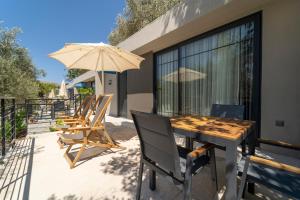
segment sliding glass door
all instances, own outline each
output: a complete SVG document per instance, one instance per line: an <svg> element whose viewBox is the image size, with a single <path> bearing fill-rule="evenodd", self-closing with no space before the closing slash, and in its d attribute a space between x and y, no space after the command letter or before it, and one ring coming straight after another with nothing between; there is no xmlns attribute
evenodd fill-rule
<svg viewBox="0 0 300 200"><path fill-rule="evenodd" d="M156 109L158 114L169 116L181 114L210 115L211 104L240 104L246 106L246 118L251 118L254 102L255 95L259 95L259 91L254 88L254 70L257 64L255 60L255 55L257 55L255 43L260 41L256 37L257 25L256 21L251 18L242 22L199 37L191 41L180 44L171 49L160 52L156 54Z"/></svg>

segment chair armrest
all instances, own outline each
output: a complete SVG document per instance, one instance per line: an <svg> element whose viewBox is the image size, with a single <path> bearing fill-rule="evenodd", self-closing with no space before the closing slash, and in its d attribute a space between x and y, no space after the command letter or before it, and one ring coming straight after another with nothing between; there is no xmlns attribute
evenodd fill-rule
<svg viewBox="0 0 300 200"><path fill-rule="evenodd" d="M299 145L295 145L280 141L268 140L259 138L257 139L258 143L270 145L274 146L278 146L284 148L296 150L300 151L300 147Z"/></svg>
<svg viewBox="0 0 300 200"><path fill-rule="evenodd" d="M66 119L61 119L65 122L77 121L81 121L80 120L79 118L68 118Z"/></svg>
<svg viewBox="0 0 300 200"><path fill-rule="evenodd" d="M271 160L256 156L250 156L250 161L256 163L269 166L275 168L298 174L300 175L300 168L289 165L282 163Z"/></svg>
<svg viewBox="0 0 300 200"><path fill-rule="evenodd" d="M103 130L103 127L70 127L68 128L62 128L63 131L92 131L99 130Z"/></svg>
<svg viewBox="0 0 300 200"><path fill-rule="evenodd" d="M209 143L204 144L203 146L199 147L191 152L187 155L187 159L189 159L193 161L195 160L207 152L208 149L209 151L209 149L214 147L214 145Z"/></svg>
<svg viewBox="0 0 300 200"><path fill-rule="evenodd" d="M71 124L81 124L83 122L81 121L67 121L65 122L63 123L68 125Z"/></svg>
<svg viewBox="0 0 300 200"><path fill-rule="evenodd" d="M63 131L81 131L92 130L92 128L90 127L70 127L68 128L62 128Z"/></svg>

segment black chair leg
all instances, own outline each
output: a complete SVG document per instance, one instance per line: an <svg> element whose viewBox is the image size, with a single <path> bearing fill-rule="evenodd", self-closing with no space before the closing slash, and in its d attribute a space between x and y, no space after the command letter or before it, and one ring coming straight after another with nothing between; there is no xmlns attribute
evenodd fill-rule
<svg viewBox="0 0 300 200"><path fill-rule="evenodd" d="M247 187L247 183L246 181L245 188L244 186L243 191L242 198L245 199L246 187Z"/></svg>
<svg viewBox="0 0 300 200"><path fill-rule="evenodd" d="M140 200L141 189L142 183L142 179L144 164L141 159L140 164L138 179L138 183L137 187L136 200Z"/></svg>
<svg viewBox="0 0 300 200"><path fill-rule="evenodd" d="M188 160L186 162L186 167L185 178L183 188L183 199L186 200L190 200L192 195L191 194L192 190L191 192L192 182L192 175L191 171L192 167L192 161Z"/></svg>
<svg viewBox="0 0 300 200"><path fill-rule="evenodd" d="M213 181L215 182L216 189L218 192L218 187L217 172L216 165L215 150L216 149L212 148L210 150L209 148L210 160L211 176Z"/></svg>
<svg viewBox="0 0 300 200"><path fill-rule="evenodd" d="M185 142L185 147L188 149L193 150L193 141L190 137L186 137Z"/></svg>
<svg viewBox="0 0 300 200"><path fill-rule="evenodd" d="M248 182L248 191L250 194L254 194L255 192L255 183L251 182Z"/></svg>
<svg viewBox="0 0 300 200"><path fill-rule="evenodd" d="M149 179L150 179L149 182L149 186L152 191L154 191L156 188L156 172L154 170L150 170Z"/></svg>

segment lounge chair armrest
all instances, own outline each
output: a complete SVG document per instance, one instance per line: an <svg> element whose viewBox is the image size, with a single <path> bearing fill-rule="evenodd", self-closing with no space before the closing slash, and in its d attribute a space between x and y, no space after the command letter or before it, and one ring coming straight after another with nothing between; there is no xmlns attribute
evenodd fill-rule
<svg viewBox="0 0 300 200"><path fill-rule="evenodd" d="M63 131L83 131L92 130L92 128L90 127L70 127L68 128L62 128Z"/></svg>
<svg viewBox="0 0 300 200"><path fill-rule="evenodd" d="M68 119L63 119L64 122L69 122L76 121L80 121L80 119L76 118L66 118Z"/></svg>
<svg viewBox="0 0 300 200"><path fill-rule="evenodd" d="M209 149L214 147L214 145L209 143L204 144L203 146L199 147L191 152L187 155L187 160L191 160L193 161L200 157L204 154L206 154L207 150L209 150Z"/></svg>
<svg viewBox="0 0 300 200"><path fill-rule="evenodd" d="M105 128L101 127L70 127L68 128L62 128L63 131L89 131L102 130Z"/></svg>
<svg viewBox="0 0 300 200"><path fill-rule="evenodd" d="M278 146L284 148L296 150L300 151L300 147L299 145L295 145L287 143L282 141L278 141L263 139L259 138L258 140L257 138L258 143L270 145L274 146Z"/></svg>
<svg viewBox="0 0 300 200"><path fill-rule="evenodd" d="M81 121L67 121L63 123L68 125L72 124L81 124L83 122Z"/></svg>
<svg viewBox="0 0 300 200"><path fill-rule="evenodd" d="M250 156L250 161L256 163L269 166L275 168L298 174L300 175L300 168L286 164L278 162L264 158L256 156Z"/></svg>

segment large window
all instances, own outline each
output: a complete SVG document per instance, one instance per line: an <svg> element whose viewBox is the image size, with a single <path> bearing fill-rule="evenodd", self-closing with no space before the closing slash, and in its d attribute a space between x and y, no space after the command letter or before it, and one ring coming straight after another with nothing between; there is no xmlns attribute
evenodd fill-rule
<svg viewBox="0 0 300 200"><path fill-rule="evenodd" d="M249 16L249 19L229 25L223 28L178 45L170 49L157 53L155 57L156 61L156 81L155 85L156 89L156 109L158 114L169 116L180 114L185 114L206 115L210 114L211 105L215 103L220 104L240 104L246 106L246 118L256 118L251 116L255 112L252 107L257 104L256 100L259 95L259 91L253 81L258 80L255 73L259 63L255 60L258 55L257 48L257 43L261 42L257 39L258 24L255 18Z"/></svg>

